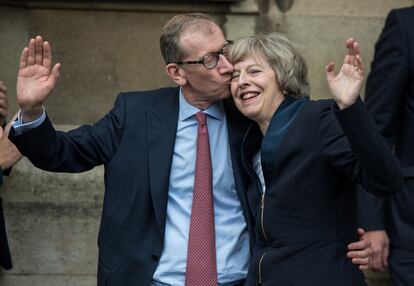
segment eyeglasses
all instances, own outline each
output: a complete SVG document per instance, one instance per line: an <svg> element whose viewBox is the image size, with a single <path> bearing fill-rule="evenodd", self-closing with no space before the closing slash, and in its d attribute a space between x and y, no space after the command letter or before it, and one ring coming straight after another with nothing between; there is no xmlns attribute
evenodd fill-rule
<svg viewBox="0 0 414 286"><path fill-rule="evenodd" d="M216 67L219 61L220 57L220 55L222 55L227 58L230 44L232 43L232 41L228 41L219 51L206 54L201 60L195 61L179 61L175 63L178 64L201 64L208 69L212 69Z"/></svg>

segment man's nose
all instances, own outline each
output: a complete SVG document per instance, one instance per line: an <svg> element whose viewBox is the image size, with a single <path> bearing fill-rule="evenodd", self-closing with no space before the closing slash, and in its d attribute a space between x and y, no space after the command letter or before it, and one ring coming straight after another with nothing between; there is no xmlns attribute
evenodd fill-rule
<svg viewBox="0 0 414 286"><path fill-rule="evenodd" d="M233 66L225 56L220 54L219 57L219 68L221 73L232 73L234 69L234 67Z"/></svg>

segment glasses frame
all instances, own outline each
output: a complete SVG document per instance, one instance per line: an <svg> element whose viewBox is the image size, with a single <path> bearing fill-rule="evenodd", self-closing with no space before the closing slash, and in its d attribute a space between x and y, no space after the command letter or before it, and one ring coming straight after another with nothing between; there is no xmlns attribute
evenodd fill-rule
<svg viewBox="0 0 414 286"><path fill-rule="evenodd" d="M202 59L194 61L179 61L174 63L177 64L181 65L186 64L202 64L205 68L210 69L212 69L216 67L220 59L220 55L223 55L226 59L227 57L228 49L233 42L234 41L229 40L225 41L227 42L219 51L215 52L211 52L203 56ZM206 64L206 60L208 57L212 57L211 63L214 63L214 65Z"/></svg>

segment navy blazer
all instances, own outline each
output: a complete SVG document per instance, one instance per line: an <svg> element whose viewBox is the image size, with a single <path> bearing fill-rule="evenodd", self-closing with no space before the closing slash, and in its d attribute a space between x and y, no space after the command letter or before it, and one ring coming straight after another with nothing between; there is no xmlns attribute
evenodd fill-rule
<svg viewBox="0 0 414 286"><path fill-rule="evenodd" d="M388 16L384 27L375 47L375 54L372 64L370 73L367 79L365 102L367 108L372 115L380 131L395 151L396 157L400 160L404 179L404 186L401 192L383 201L361 192L360 199L361 225L369 230L382 229L386 228L390 237L391 246L397 247L414 251L414 140L414 35L413 31L414 23L414 7L391 10Z"/></svg>
<svg viewBox="0 0 414 286"><path fill-rule="evenodd" d="M361 100L352 106L342 111L333 111L334 102L330 100L306 101L299 110L280 140L276 135L287 127L276 123L278 112L277 110L263 139L260 131L254 124L249 130L243 143L243 163L255 183L249 190L248 197L252 212L256 214L256 243L246 285L311 286L326 286L339 285L348 286L365 285L363 274L346 256L348 243L358 240L356 216L356 195L355 184L361 184L369 191L377 195L384 195L398 191L402 183L399 164L389 149L388 145L375 128L375 123L365 110ZM260 193L261 185L257 176L252 167L252 157L260 149L266 189L264 196Z"/></svg>
<svg viewBox="0 0 414 286"><path fill-rule="evenodd" d="M27 156L34 165L45 170L57 172L82 172L101 164L105 165L105 192L98 241L99 250L98 273L98 286L123 286L150 285L155 270L163 249L168 195L169 178L177 127L179 106L178 102L179 88L166 88L151 91L123 93L118 96L113 109L93 126L85 125L66 133L55 131L48 119L40 126L26 133L16 136L14 129L11 130L11 139L23 155ZM249 231L252 235L252 219L248 212L245 188L248 184L248 176L244 174L239 150L243 134L239 129L247 120L241 116L230 102L225 102L225 109L227 118L232 161L236 186Z"/></svg>

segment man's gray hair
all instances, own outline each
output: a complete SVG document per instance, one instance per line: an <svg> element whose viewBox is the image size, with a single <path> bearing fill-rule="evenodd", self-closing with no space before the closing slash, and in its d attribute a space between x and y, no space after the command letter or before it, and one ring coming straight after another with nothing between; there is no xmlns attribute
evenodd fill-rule
<svg viewBox="0 0 414 286"><path fill-rule="evenodd" d="M160 38L160 46L162 54L166 64L173 63L181 60L185 55L186 51L180 47L180 38L183 34L185 32L189 30L200 31L205 31L212 25L205 25L209 23L217 24L216 20L209 16L205 14L199 13L190 13L188 14L183 14L177 15L170 19L162 29L162 34Z"/></svg>

